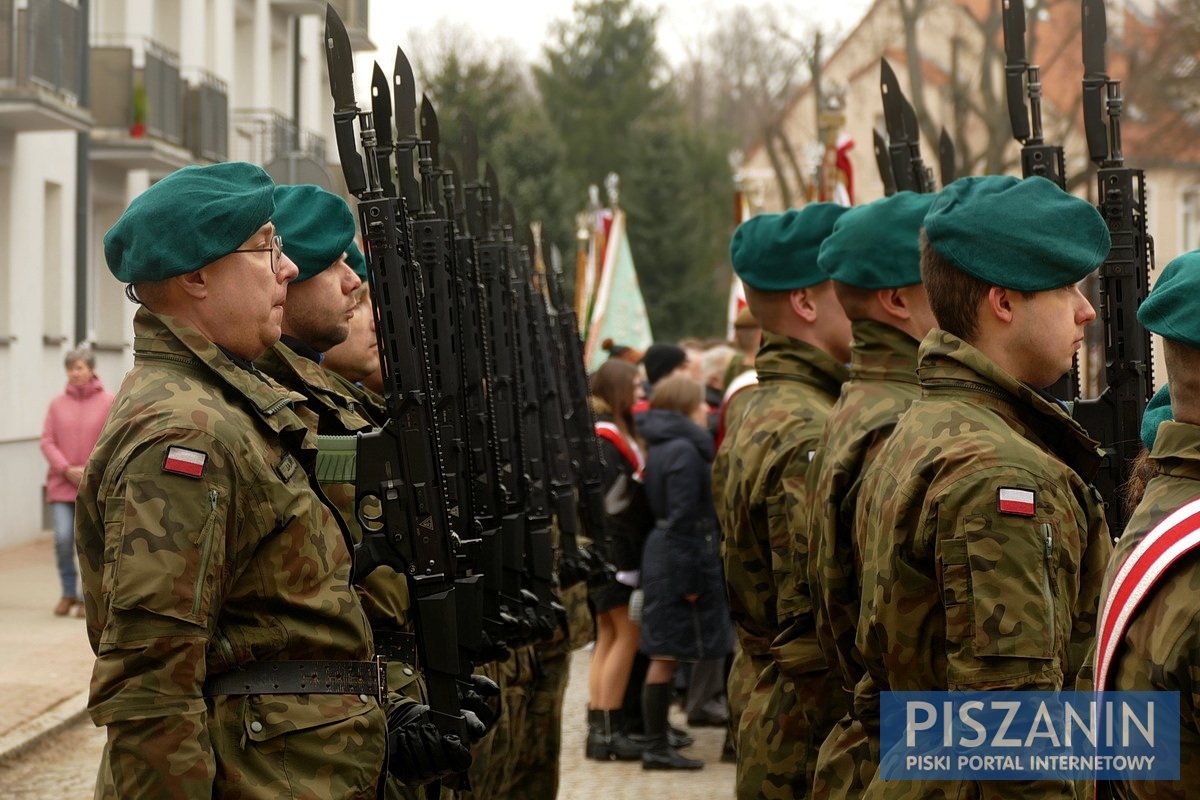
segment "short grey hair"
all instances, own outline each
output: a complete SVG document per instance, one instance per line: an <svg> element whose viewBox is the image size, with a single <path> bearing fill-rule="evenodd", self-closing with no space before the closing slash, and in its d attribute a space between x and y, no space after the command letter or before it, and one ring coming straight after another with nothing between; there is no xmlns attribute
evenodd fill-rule
<svg viewBox="0 0 1200 800"><path fill-rule="evenodd" d="M68 369L78 361L83 361L91 370L95 371L96 361L95 355L90 346L86 344L82 344L67 352L64 358L64 367Z"/></svg>

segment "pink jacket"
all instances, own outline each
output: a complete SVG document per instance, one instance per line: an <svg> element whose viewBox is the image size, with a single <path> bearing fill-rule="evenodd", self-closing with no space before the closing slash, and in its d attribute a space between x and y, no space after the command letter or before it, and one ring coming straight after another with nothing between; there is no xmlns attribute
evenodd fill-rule
<svg viewBox="0 0 1200 800"><path fill-rule="evenodd" d="M52 400L45 419L40 448L50 465L47 476L47 502L75 502L77 490L63 475L68 467L85 465L98 439L113 400L113 395L105 390L98 377L94 377L90 382L81 386L67 385L65 392Z"/></svg>

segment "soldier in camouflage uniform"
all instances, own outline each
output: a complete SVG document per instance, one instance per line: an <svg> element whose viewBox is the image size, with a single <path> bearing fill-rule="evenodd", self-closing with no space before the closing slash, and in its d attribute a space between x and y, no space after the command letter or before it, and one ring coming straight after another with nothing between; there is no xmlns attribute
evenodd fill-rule
<svg viewBox="0 0 1200 800"><path fill-rule="evenodd" d="M736 718L737 797L793 798L806 794L819 743L844 709L838 689L810 630L803 644L773 652L771 646L781 629L776 600L791 568L793 534L788 525L789 502L804 505L804 483L811 455L846 374L843 364L849 357L850 325L827 277L816 264L819 248L845 209L833 204L810 204L800 211L756 216L737 229L731 247L733 266L745 284L751 310L763 327L763 344L755 360L759 383L736 394L725 417L725 436L713 466L714 496L722 534L721 549L729 600L740 646L729 678L728 693Z"/></svg>
<svg viewBox="0 0 1200 800"><path fill-rule="evenodd" d="M924 220L922 275L939 326L924 339L918 352L922 397L912 404L863 476L855 536L864 563L857 642L866 673L856 689L853 711L870 733L879 726L879 692L962 690L1070 690L1094 636L1100 583L1111 549L1100 498L1087 481L1100 464L1100 450L1057 401L1042 391L1068 370L1095 312L1075 284L1102 263L1109 249L1108 229L1094 207L1042 178L967 177L942 190ZM883 781L877 774L863 795L868 798L949 797L1073 797L1071 782Z"/></svg>
<svg viewBox="0 0 1200 800"><path fill-rule="evenodd" d="M1155 469L1109 563L1102 602L1106 617L1115 614L1112 585L1117 573L1152 531L1176 511L1200 498L1200 333L1194 301L1200 288L1200 252L1193 251L1177 258L1166 267L1138 313L1139 322L1163 337L1163 349L1171 390L1158 392L1143 421L1142 436ZM1107 787L1115 798L1184 798L1194 796L1200 777L1200 696L1195 684L1196 668L1200 660L1200 632L1195 599L1200 588L1200 551L1193 548L1185 552L1153 582L1146 585L1121 635L1113 637L1113 654L1105 683L1105 690L1178 692L1180 705L1180 779L1176 781L1115 781ZM1097 646L1103 650L1107 640L1102 638Z"/></svg>
<svg viewBox="0 0 1200 800"><path fill-rule="evenodd" d="M861 658L854 644L858 618L860 554L852 546L860 477L904 412L920 393L916 370L918 342L936 325L921 281L919 243L920 226L934 195L901 192L865 206L853 208L840 218L820 251L819 266L833 279L837 294L854 328L849 378L828 417L806 479L809 506L791 506L798 514L791 529L808 533L808 553L793 550L793 578L808 579L815 630L823 655L838 674L844 696L849 698L862 675ZM878 745L848 712L839 720L820 747L811 795L823 798L860 796L879 765ZM781 644L792 632L789 628L776 641ZM807 556L807 575L798 573Z"/></svg>
<svg viewBox="0 0 1200 800"><path fill-rule="evenodd" d="M379 671L374 662L368 621L350 583L351 541L330 503L309 476L317 454L313 415L301 397L255 371L250 362L278 339L287 284L298 273L274 240L272 182L260 168L242 162L180 169L137 197L104 239L106 262L117 279L132 285L143 306L135 316L135 367L127 374L80 487L77 539L85 589L89 639L96 656L88 708L95 723L109 727L96 790L96 797L374 798L387 747Z"/></svg>
<svg viewBox="0 0 1200 800"><path fill-rule="evenodd" d="M275 189L275 222L289 258L299 267L284 308L281 339L256 361L256 366L284 386L307 397L308 406L318 414L317 431L320 451L316 464L316 478L345 521L356 543L362 536L355 508L354 448L336 448L334 437L345 437L374 428L380 421L370 419L372 407L345 389L332 373L320 367L321 354L348 339L361 295L362 279L346 261L356 222L343 199L316 186L280 186ZM425 701L424 685L417 670L416 643L409 611L409 599L405 578L388 566L380 566L364 578L357 589L371 623L377 654L388 662L389 718L403 705ZM400 741L419 744L421 754L392 751L389 761L388 797L418 798L417 784L441 777L435 763L445 769L454 757L435 753L432 762L426 756L429 747L445 746L458 757L463 745L457 741L432 744L420 736L404 736Z"/></svg>
<svg viewBox="0 0 1200 800"><path fill-rule="evenodd" d="M525 705L523 717L511 730L516 747L512 772L505 781L503 790L495 795L480 795L519 800L526 798L554 798L558 791L561 745L562 711L572 653L592 640L594 625L587 602L587 583L582 582L558 592L560 601L566 612L566 630L559 629L551 641L533 645L535 661L533 679L525 690Z"/></svg>

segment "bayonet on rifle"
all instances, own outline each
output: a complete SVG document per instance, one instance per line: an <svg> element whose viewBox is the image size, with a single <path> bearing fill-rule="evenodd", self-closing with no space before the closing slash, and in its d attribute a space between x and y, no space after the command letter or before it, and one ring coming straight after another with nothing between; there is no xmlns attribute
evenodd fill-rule
<svg viewBox="0 0 1200 800"><path fill-rule="evenodd" d="M1023 0L999 0L1002 4L1003 28L1006 61L1005 68L1005 81L1007 105L1013 137L1022 144L1021 155L1023 177L1039 176L1047 178L1065 189L1066 185L1064 152L1062 146L1045 144L1043 137L1042 92L1039 67L1028 63L1026 53L1026 15Z"/></svg>
<svg viewBox="0 0 1200 800"><path fill-rule="evenodd" d="M873 132L874 153L880 177L884 187L884 196L890 196L896 193L897 189L893 174L889 153L888 141L884 135L876 129Z"/></svg>
<svg viewBox="0 0 1200 800"><path fill-rule="evenodd" d="M888 149L896 190L925 193L935 190L931 172L925 165L920 154L919 127L915 110L904 96L895 73L886 59L881 59L881 92L888 138Z"/></svg>
<svg viewBox="0 0 1200 800"><path fill-rule="evenodd" d="M956 179L956 168L955 149L953 141L946 129L942 127L939 142L939 163L941 184L944 188Z"/></svg>

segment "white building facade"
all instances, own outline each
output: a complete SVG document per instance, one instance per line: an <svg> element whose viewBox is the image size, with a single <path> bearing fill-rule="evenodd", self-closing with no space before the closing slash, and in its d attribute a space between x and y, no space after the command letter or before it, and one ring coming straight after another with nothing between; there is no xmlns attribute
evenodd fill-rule
<svg viewBox="0 0 1200 800"><path fill-rule="evenodd" d="M40 536L46 524L43 497L46 466L38 444L48 402L66 386L62 358L77 342L89 342L97 353L97 373L112 392L132 364L132 305L105 265L101 240L131 199L159 178L185 165L244 159L264 165L277 182L315 182L334 189L341 184L332 143L331 111L322 41L325 3L314 0L0 0L0 510L0 549ZM356 49L367 49L367 0L333 2L347 23Z"/></svg>

